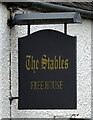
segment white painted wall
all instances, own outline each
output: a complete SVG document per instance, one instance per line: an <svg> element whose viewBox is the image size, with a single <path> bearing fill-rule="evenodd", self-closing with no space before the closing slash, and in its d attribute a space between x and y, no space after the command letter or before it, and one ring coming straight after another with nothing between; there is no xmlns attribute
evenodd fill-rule
<svg viewBox="0 0 93 120"><path fill-rule="evenodd" d="M2 52L2 40L1 29L2 23L2 19L0 19L0 91L2 91L2 84L1 86L2 82L2 68L1 63L2 65L2 59L1 61L2 57L2 54L1 56ZM0 92L0 105L2 108L2 92ZM2 5L0 3L0 12L1 10L0 15L1 17L2 15ZM0 108L0 117L2 114L2 112ZM2 118L1 116L0 119Z"/></svg>
<svg viewBox="0 0 93 120"><path fill-rule="evenodd" d="M8 26L7 25L8 12L6 8L6 6L4 6L4 5L0 3L0 112L1 110L0 118L5 117L9 117L9 57L10 41L10 30Z"/></svg>
<svg viewBox="0 0 93 120"><path fill-rule="evenodd" d="M93 31L92 33L93 29L93 21L91 24L91 60L92 58L91 65L91 85L92 83L91 88L91 92L92 90L93 91ZM92 92L91 97L92 97L92 101L91 104L92 108L91 113L92 113L91 117L93 120L93 92Z"/></svg>
<svg viewBox="0 0 93 120"><path fill-rule="evenodd" d="M15 118L53 118L54 116L63 117L69 117L73 114L79 114L78 118L91 118L91 22L92 21L83 19L82 24L72 24L68 25L68 34L73 36L77 36L77 97L77 110L18 110L18 100L14 100L12 103L12 117ZM0 27L0 65L1 63L0 70L0 82L2 82L0 89L2 88L2 90L0 90L0 106L3 106L2 107L2 112L0 116L2 115L2 118L9 118L10 109L9 98L9 63L9 55L11 49L11 58L12 62L11 69L12 73L11 75L12 85L11 83L12 89L12 95L14 96L18 96L18 38L27 35L27 26L16 26L11 29L7 26L7 18L10 17L5 5L0 4L0 25L2 25L2 27ZM59 25L55 24L56 25L35 25L31 26L31 33L43 29L52 29L57 30L63 32L63 25ZM2 98L1 96L2 93Z"/></svg>

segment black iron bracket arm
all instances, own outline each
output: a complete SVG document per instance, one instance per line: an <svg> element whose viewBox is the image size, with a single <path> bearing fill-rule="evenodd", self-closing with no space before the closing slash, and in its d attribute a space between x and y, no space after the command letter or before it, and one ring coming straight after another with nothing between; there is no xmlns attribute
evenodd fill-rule
<svg viewBox="0 0 93 120"><path fill-rule="evenodd" d="M64 33L67 34L67 23L64 23Z"/></svg>
<svg viewBox="0 0 93 120"><path fill-rule="evenodd" d="M11 97L13 96L9 97L10 102L11 104L13 100L18 99L20 98L18 97Z"/></svg>
<svg viewBox="0 0 93 120"><path fill-rule="evenodd" d="M64 32L66 35L67 31L67 24L72 23L82 23L82 22L81 18L80 13L76 12L63 12L47 13L33 13L29 14L31 13L21 14L15 14L15 15L13 18L12 11L11 9L10 12L10 19L8 20L8 24L11 28L12 27L15 25L28 25L28 34L30 34L30 25L34 25L47 24L64 24Z"/></svg>
<svg viewBox="0 0 93 120"><path fill-rule="evenodd" d="M19 99L19 97L10 97L9 100L11 101L15 99Z"/></svg>
<svg viewBox="0 0 93 120"><path fill-rule="evenodd" d="M28 26L28 35L30 35L30 23Z"/></svg>

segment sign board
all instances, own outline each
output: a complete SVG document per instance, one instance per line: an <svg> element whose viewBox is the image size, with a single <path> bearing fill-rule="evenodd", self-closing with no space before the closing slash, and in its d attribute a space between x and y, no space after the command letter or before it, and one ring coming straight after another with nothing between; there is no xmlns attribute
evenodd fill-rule
<svg viewBox="0 0 93 120"><path fill-rule="evenodd" d="M18 64L19 72L19 95L18 108L21 109L76 109L77 105L76 96L76 37L69 36L57 31L53 30L41 30L39 31L34 33L28 36L24 37L18 39L18 58L19 66Z"/></svg>

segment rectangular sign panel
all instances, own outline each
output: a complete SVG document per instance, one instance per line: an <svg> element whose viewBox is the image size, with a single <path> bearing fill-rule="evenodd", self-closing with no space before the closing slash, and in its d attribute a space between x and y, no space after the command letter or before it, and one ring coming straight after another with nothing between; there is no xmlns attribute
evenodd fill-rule
<svg viewBox="0 0 93 120"><path fill-rule="evenodd" d="M19 74L19 95L18 108L21 109L76 109L77 105L76 96L76 37L69 36L57 31L51 30L42 30L37 32L36 32L28 36L21 38L18 39L18 50Z"/></svg>

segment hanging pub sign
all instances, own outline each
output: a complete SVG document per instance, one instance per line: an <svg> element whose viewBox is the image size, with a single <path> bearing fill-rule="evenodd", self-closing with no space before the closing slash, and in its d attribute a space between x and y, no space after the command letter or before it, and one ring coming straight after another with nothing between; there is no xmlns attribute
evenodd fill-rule
<svg viewBox="0 0 93 120"><path fill-rule="evenodd" d="M73 37L54 30L41 30L39 31L34 33L28 36L24 37L18 39L18 58L19 66L18 64L19 72L19 94L18 109L76 109L77 105L76 96L76 37Z"/></svg>

